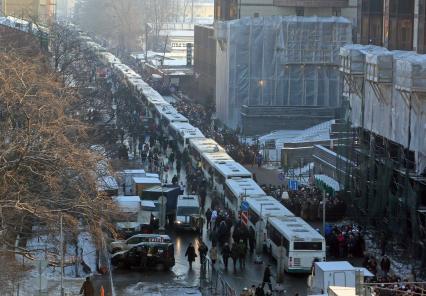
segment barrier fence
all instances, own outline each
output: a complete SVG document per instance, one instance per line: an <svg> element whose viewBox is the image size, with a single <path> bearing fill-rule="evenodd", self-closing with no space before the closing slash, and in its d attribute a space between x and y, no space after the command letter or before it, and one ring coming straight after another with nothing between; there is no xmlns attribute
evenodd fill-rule
<svg viewBox="0 0 426 296"><path fill-rule="evenodd" d="M204 295L209 296L217 295L230 296L236 296L238 295L234 288L227 282L222 273L218 270L212 265L211 260L207 255L205 262L201 267L200 272L200 289Z"/></svg>

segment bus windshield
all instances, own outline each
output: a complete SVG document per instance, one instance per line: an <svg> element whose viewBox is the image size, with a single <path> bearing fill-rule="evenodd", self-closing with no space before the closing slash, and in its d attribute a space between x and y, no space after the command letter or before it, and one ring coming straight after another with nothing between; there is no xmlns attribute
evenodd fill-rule
<svg viewBox="0 0 426 296"><path fill-rule="evenodd" d="M293 249L293 250L297 251L296 250L318 251L322 250L322 242L294 242Z"/></svg>
<svg viewBox="0 0 426 296"><path fill-rule="evenodd" d="M176 216L187 216L197 214L199 214L199 208L197 207L178 207Z"/></svg>

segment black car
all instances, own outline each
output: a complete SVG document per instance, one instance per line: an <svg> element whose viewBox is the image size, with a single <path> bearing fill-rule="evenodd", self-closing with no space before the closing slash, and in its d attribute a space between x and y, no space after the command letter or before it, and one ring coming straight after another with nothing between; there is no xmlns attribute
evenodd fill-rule
<svg viewBox="0 0 426 296"><path fill-rule="evenodd" d="M174 251L174 247L173 243L164 243L144 242L135 246L128 250L115 253L111 258L111 264L116 267L121 268L140 268L145 269L154 268L161 266L164 270L168 270L175 265Z"/></svg>

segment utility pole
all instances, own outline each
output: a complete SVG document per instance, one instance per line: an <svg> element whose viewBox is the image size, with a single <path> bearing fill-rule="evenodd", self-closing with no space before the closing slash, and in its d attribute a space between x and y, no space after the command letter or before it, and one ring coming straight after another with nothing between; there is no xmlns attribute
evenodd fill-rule
<svg viewBox="0 0 426 296"><path fill-rule="evenodd" d="M194 21L194 0L192 0L191 7L191 22L193 25Z"/></svg>
<svg viewBox="0 0 426 296"><path fill-rule="evenodd" d="M61 262L61 267L60 280L61 292L61 296L64 296L63 276L64 268L64 245L63 226L63 216L61 212L60 219L60 244Z"/></svg>
<svg viewBox="0 0 426 296"><path fill-rule="evenodd" d="M323 231L323 235L325 238L326 221L326 193L325 188L322 188L323 194L323 198L322 203L323 203L322 207L323 206L322 212L323 212L322 214L323 218L322 216Z"/></svg>

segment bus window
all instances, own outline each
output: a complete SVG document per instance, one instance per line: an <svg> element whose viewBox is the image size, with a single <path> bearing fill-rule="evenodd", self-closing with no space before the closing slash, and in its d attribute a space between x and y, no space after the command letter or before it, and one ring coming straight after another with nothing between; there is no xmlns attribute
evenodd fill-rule
<svg viewBox="0 0 426 296"><path fill-rule="evenodd" d="M322 250L322 242L294 242L293 245L293 250L310 250L308 251L317 250Z"/></svg>
<svg viewBox="0 0 426 296"><path fill-rule="evenodd" d="M282 245L285 248L287 257L288 257L289 253L289 241L281 234L270 224L268 222L267 229L267 234L271 241L278 247Z"/></svg>
<svg viewBox="0 0 426 296"><path fill-rule="evenodd" d="M256 224L259 220L260 218L258 214L257 216L257 212L256 214L250 207L248 210L248 217L252 224L255 225L256 225Z"/></svg>

